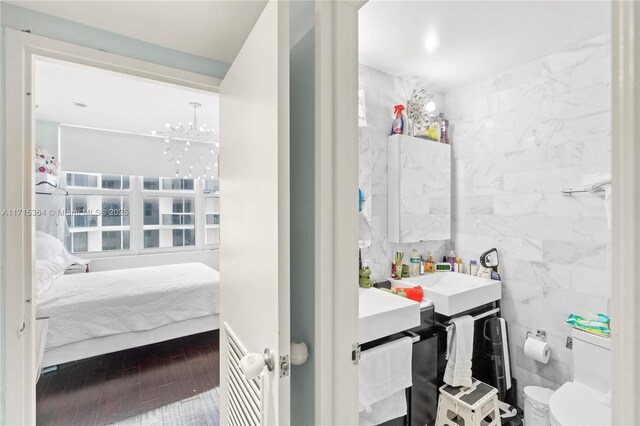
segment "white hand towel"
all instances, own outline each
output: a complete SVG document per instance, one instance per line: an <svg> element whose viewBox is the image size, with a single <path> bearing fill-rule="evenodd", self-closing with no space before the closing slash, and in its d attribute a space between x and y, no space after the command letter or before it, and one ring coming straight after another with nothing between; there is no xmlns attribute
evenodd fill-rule
<svg viewBox="0 0 640 426"><path fill-rule="evenodd" d="M369 426L378 425L388 421L394 419L407 415L407 411L406 390L401 390L391 396L376 403L372 404L370 412L362 411L359 414L359 425L364 426Z"/></svg>
<svg viewBox="0 0 640 426"><path fill-rule="evenodd" d="M454 326L449 329L447 337L447 358L448 360L444 376L444 382L455 387L461 386L468 387L472 386L472 363L473 349L474 327L474 320L471 316L467 315L462 317L454 318L449 322Z"/></svg>
<svg viewBox="0 0 640 426"><path fill-rule="evenodd" d="M397 395L408 387L412 386L412 365L411 361L412 355L412 340L408 336L393 341L362 352L358 367L359 377L359 411L371 414L377 420L384 418L380 423L405 415L407 410L406 399L402 398L402 403ZM394 399L383 404L374 405L389 398ZM399 411L398 404L403 405ZM373 413L374 408L377 412Z"/></svg>

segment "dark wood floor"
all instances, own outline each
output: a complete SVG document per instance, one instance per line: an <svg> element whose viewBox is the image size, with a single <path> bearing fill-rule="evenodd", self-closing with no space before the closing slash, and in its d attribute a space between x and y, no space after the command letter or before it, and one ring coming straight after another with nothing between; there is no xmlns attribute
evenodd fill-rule
<svg viewBox="0 0 640 426"><path fill-rule="evenodd" d="M105 355L59 366L58 371L42 376L38 382L36 391L37 405L37 426L55 425L68 426L75 425L86 426L116 423L176 402L185 400L219 386L219 331L214 331Z"/></svg>

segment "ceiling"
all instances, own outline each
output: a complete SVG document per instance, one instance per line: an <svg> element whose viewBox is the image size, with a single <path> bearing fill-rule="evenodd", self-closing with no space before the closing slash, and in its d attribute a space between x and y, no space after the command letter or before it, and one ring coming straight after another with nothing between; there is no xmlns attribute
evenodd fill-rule
<svg viewBox="0 0 640 426"><path fill-rule="evenodd" d="M198 125L206 124L217 131L219 127L219 95L194 90L112 72L67 63L36 61L35 119L85 127L145 134L150 134L152 130L164 131L166 122L187 124L192 121L193 112L188 102L198 102L203 105L198 111ZM86 107L77 107L74 103L86 104Z"/></svg>
<svg viewBox="0 0 640 426"><path fill-rule="evenodd" d="M491 76L585 40L610 31L610 1L397 1L371 0L360 9L359 22L360 63L398 77L419 77L425 81L431 91L444 92Z"/></svg>
<svg viewBox="0 0 640 426"><path fill-rule="evenodd" d="M9 1L17 6L30 9L158 45L225 62L232 63L266 4L266 0L163 1L146 0L148 1Z"/></svg>

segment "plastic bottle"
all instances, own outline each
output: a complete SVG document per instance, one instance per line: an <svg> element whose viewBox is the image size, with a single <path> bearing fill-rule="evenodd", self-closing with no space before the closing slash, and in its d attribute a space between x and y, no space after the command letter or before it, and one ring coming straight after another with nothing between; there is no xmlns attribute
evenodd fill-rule
<svg viewBox="0 0 640 426"><path fill-rule="evenodd" d="M440 113L439 115L440 127L440 142L442 143L449 144L448 134L449 128L449 121L444 117L444 113Z"/></svg>
<svg viewBox="0 0 640 426"><path fill-rule="evenodd" d="M391 131L391 135L400 134L404 134L404 130L405 122L403 115L404 106L399 104L394 106L395 112L395 118L393 122Z"/></svg>
<svg viewBox="0 0 640 426"><path fill-rule="evenodd" d="M455 271L457 273L463 273L463 269L464 267L462 261L463 260L459 257L456 258Z"/></svg>
<svg viewBox="0 0 640 426"><path fill-rule="evenodd" d="M419 275L420 263L420 257L417 250L413 248L410 259L409 273L411 277L414 277Z"/></svg>
<svg viewBox="0 0 640 426"><path fill-rule="evenodd" d="M426 257L425 266L425 272L428 273L433 273L435 270L435 265L434 258L431 251L429 251Z"/></svg>
<svg viewBox="0 0 640 426"><path fill-rule="evenodd" d="M469 274L473 276L477 276L478 272L478 268L477 261L475 260L470 260L469 267Z"/></svg>
<svg viewBox="0 0 640 426"><path fill-rule="evenodd" d="M452 249L447 256L446 255L445 261L450 264L451 264L452 270L454 269L456 261L456 256L454 251Z"/></svg>

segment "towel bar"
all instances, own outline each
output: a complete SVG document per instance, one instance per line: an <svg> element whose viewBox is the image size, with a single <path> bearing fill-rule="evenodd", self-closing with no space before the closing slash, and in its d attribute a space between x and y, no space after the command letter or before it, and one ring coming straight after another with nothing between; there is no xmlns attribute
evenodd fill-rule
<svg viewBox="0 0 640 426"><path fill-rule="evenodd" d="M562 189L562 195L566 196L570 196L575 193L580 193L597 192L601 192L605 190L601 188L594 189L593 191L585 190L587 189L578 190L570 188L566 189Z"/></svg>
<svg viewBox="0 0 640 426"><path fill-rule="evenodd" d="M500 312L500 308L494 308L496 309L489 310L487 311L472 317L474 321L481 319L496 313ZM445 330L448 332L452 327L453 329L453 324L449 324L445 326Z"/></svg>

